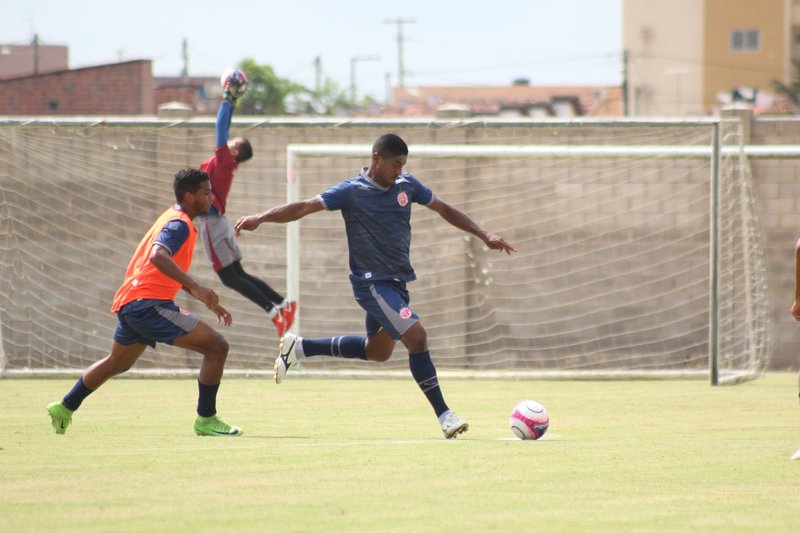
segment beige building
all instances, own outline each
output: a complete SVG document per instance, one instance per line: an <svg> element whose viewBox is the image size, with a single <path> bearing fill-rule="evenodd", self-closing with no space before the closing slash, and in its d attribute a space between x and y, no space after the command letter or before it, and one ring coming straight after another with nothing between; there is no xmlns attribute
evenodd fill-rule
<svg viewBox="0 0 800 533"><path fill-rule="evenodd" d="M800 23L800 0L653 0L625 0L623 11L623 48L626 53L626 68L628 84L627 99L629 115L666 116L704 115L714 113L722 106L736 102L743 102L758 111L772 111L781 104L772 86L773 79L789 84L792 76L792 57L800 57L798 38Z"/></svg>

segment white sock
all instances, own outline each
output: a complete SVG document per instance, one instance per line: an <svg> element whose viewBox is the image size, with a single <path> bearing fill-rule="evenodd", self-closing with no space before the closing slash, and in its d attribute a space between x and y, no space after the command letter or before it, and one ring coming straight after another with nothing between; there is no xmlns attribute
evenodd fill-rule
<svg viewBox="0 0 800 533"><path fill-rule="evenodd" d="M297 356L298 361L302 360L306 358L306 356L303 349L302 341L302 337L297 337L296 342L295 349L294 347L296 358Z"/></svg>

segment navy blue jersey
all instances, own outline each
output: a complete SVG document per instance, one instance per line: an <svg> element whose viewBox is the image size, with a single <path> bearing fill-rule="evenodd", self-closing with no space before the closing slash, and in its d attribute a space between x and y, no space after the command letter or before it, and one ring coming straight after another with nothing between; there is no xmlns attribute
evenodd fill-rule
<svg viewBox="0 0 800 533"><path fill-rule="evenodd" d="M183 220L177 219L173 219L166 223L154 241L170 251L170 255L174 255L186 241L189 235L189 229L187 224Z"/></svg>
<svg viewBox="0 0 800 533"><path fill-rule="evenodd" d="M327 210L340 210L344 219L348 243L351 281L370 280L397 280L406 282L417 279L410 262L409 252L411 240L410 222L412 202L427 206L435 199L432 191L408 173L402 173L391 187L384 188L367 176L365 167L359 175L332 187L319 196Z"/></svg>

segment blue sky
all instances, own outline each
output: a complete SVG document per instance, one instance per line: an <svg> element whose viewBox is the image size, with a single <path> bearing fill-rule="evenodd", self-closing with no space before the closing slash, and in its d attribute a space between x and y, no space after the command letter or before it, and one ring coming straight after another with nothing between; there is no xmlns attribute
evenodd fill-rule
<svg viewBox="0 0 800 533"><path fill-rule="evenodd" d="M370 94L379 99L385 98L387 72L391 83L397 83L397 26L384 21L400 18L415 21L404 25L405 85L507 85L515 78L525 77L535 84L620 84L621 20L622 0L449 0L363 1L299 0L292 2L243 0L227 3L217 0L139 0L133 3L116 0L29 0L4 3L0 20L0 44L25 44L37 33L44 44L69 45L71 68L131 59L152 59L155 76L179 75L183 64L181 49L183 38L188 40L190 75L216 75L247 57L274 67L278 75L313 87L315 80L314 58L320 56L323 74L345 88L350 88L352 57L377 55L380 59L356 62L356 84L359 95Z"/></svg>

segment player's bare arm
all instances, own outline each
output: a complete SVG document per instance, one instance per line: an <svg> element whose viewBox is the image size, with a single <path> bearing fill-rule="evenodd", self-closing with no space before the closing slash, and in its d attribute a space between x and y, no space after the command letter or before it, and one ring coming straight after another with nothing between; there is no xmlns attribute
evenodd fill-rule
<svg viewBox="0 0 800 533"><path fill-rule="evenodd" d="M463 212L437 197L432 201L427 207L436 212L445 220L455 227L478 237L485 243L487 247L493 250L504 251L509 255L517 250L502 238L486 230L476 223L473 219Z"/></svg>
<svg viewBox="0 0 800 533"><path fill-rule="evenodd" d="M791 308L791 313L795 320L800 321L800 240L798 240L795 247L795 277L796 281L795 286L795 291L793 304Z"/></svg>
<svg viewBox="0 0 800 533"><path fill-rule="evenodd" d="M235 223L235 232L238 238L242 230L252 231L259 227L263 222L280 223L285 223L294 221L316 212L324 210L324 205L318 196L310 199L302 201L289 203L274 207L260 214L242 217Z"/></svg>
<svg viewBox="0 0 800 533"><path fill-rule="evenodd" d="M211 289L201 285L179 267L172 258L169 252L165 247L158 245L153 245L150 256L150 262L163 273L181 284L183 288L196 298L205 304L208 309L214 312L220 322L229 327L232 323L232 317L228 311L219 304L219 300L217 294Z"/></svg>

